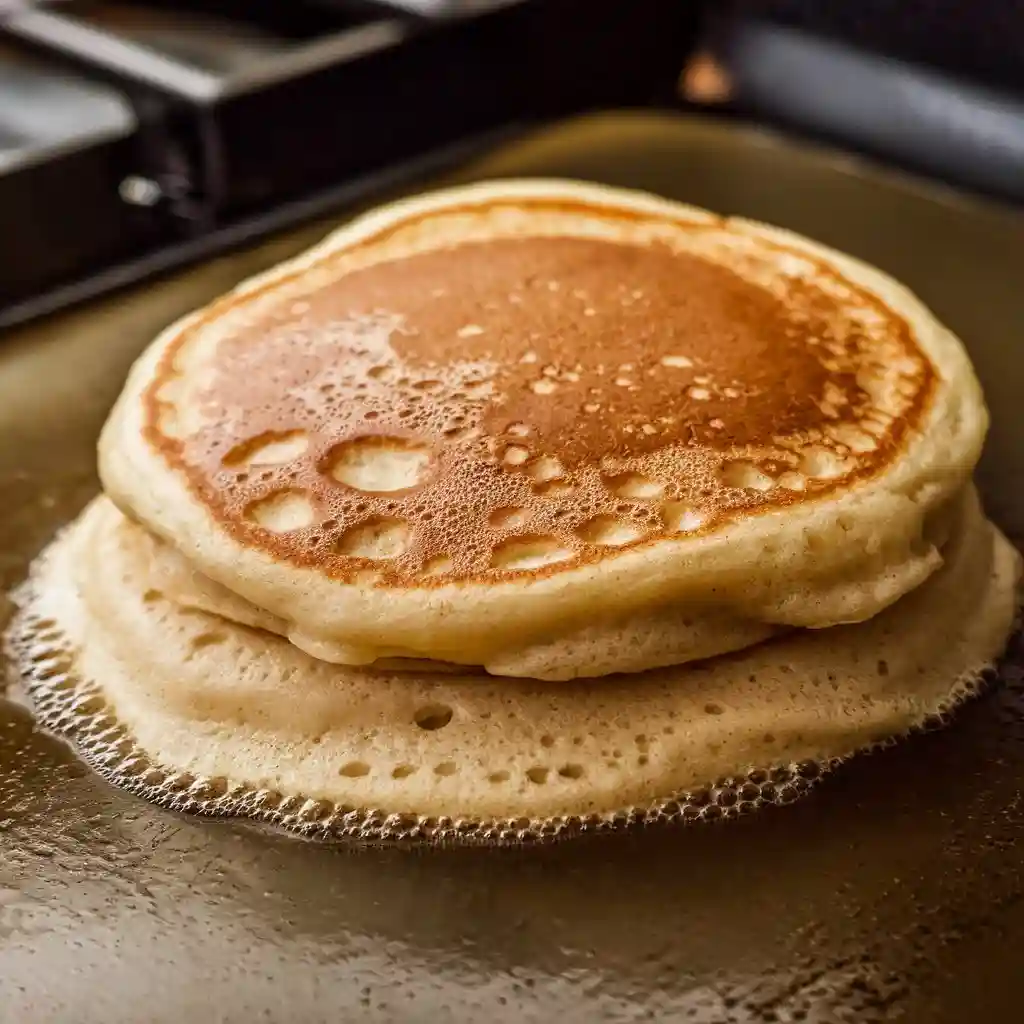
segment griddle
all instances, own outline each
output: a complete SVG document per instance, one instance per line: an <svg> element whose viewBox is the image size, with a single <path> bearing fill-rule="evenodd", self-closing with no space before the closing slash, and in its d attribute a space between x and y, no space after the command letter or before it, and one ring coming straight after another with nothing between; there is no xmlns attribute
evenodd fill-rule
<svg viewBox="0 0 1024 1024"><path fill-rule="evenodd" d="M65 743L36 729L15 684L0 702L0 1019L3 1023L134 1024L138 1022L504 1021L903 1022L910 1024L1018 1021L1024 992L1024 684L1015 650L1003 667L1000 688L965 708L951 727L852 762L798 803L720 824L660 829L522 850L356 849L309 844L250 826L175 816L114 790L83 767ZM1024 538L1024 437L1019 410L1024 385L1020 340L1024 317L1024 214L733 123L671 113L607 112L524 133L443 178L421 179L410 188L508 175L562 175L648 189L711 208L777 222L868 259L908 282L966 340L987 392L994 424L978 479L992 515L1014 538ZM0 352L0 554L5 589L21 579L31 558L96 492L94 439L130 363L159 328L240 280L304 248L340 220L333 217L8 333Z"/></svg>

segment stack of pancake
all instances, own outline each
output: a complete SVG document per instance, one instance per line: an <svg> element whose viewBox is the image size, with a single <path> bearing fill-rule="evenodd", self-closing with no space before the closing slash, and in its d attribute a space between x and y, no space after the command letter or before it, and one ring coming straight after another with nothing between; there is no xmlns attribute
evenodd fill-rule
<svg viewBox="0 0 1024 1024"><path fill-rule="evenodd" d="M44 720L73 737L87 758L114 780L176 808L244 814L318 835L519 839L642 819L710 817L790 797L837 760L946 716L1001 653L1014 620L1019 556L983 514L971 481L988 422L981 391L962 345L909 292L876 269L789 233L635 193L560 181L475 185L391 205L349 224L311 252L252 281L162 333L136 363L99 442L103 494L52 544L24 589L11 643Z"/></svg>

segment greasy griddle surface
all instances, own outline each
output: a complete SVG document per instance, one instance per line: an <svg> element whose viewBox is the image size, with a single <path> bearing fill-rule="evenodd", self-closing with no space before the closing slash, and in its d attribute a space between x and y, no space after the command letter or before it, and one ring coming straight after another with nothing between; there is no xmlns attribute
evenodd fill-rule
<svg viewBox="0 0 1024 1024"><path fill-rule="evenodd" d="M38 732L18 701L0 699L0 1022L340 1021L807 1021L1013 1022L1024 1000L1024 796L1024 687L1012 673L1002 691L967 708L954 727L849 765L804 802L728 824L519 851L354 851L312 846L249 827L178 818L114 791L82 767L62 743ZM607 117L566 125L510 147L458 177L554 173L646 188L715 209L772 220L867 258L908 281L968 341L995 417L980 481L991 511L1011 536L1024 537L1024 358L1024 221L1017 215L870 175L854 167L735 128L670 117ZM327 229L321 225L11 335L0 348L0 562L6 587L20 580L32 555L95 491L93 441L129 363L159 327L239 280L308 244Z"/></svg>

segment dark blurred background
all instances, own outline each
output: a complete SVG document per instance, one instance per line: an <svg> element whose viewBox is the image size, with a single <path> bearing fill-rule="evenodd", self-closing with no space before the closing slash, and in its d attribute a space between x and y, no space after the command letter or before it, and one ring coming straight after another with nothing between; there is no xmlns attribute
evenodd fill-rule
<svg viewBox="0 0 1024 1024"><path fill-rule="evenodd" d="M734 10L739 16L765 19L784 26L799 29L850 45L941 70L983 84L1018 92L1024 87L1024 2L1017 0L829 0L742 0L717 6Z"/></svg>

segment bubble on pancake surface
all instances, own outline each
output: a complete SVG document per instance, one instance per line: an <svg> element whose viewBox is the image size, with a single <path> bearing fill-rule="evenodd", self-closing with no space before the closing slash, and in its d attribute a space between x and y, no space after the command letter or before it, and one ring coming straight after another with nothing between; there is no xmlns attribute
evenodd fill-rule
<svg viewBox="0 0 1024 1024"><path fill-rule="evenodd" d="M638 500L651 500L660 497L665 489L658 481L649 479L640 474L629 472L605 477L604 484L611 492L619 497Z"/></svg>
<svg viewBox="0 0 1024 1024"><path fill-rule="evenodd" d="M375 517L365 522L350 528L340 537L337 547L339 553L355 558L369 559L374 561L394 559L404 553L409 545L411 531L408 523L402 519L385 517Z"/></svg>
<svg viewBox="0 0 1024 1024"><path fill-rule="evenodd" d="M541 455L529 463L525 469L526 475L536 484L541 485L564 477L564 469L557 459L548 455Z"/></svg>
<svg viewBox="0 0 1024 1024"><path fill-rule="evenodd" d="M808 258L768 259L756 243L703 228L686 237L640 222L626 243L580 238L497 238L387 261L389 246L402 244L403 234L341 257L351 273L301 296L302 316L293 315L294 302L255 301L216 348L199 404L209 425L179 440L183 465L224 496L229 522L269 489L304 488L330 525L287 533L276 550L290 559L325 561L332 575L345 578L358 570L337 544L341 536L371 515L401 517L409 526L409 543L381 569L382 585L480 578L497 571L492 513L499 508L523 508L532 531L570 554L557 564L567 567L676 533L658 511L666 496L691 508L703 531L771 504L781 494L789 502L820 494L884 456L898 440L893 428L923 394L930 370L881 303L840 281ZM271 477L253 481L222 461L231 449L263 433L301 429L309 444L291 460L270 465ZM582 523L603 514L618 517L636 537L619 546L587 544L578 533ZM736 350L717 343L711 323L728 316ZM600 452L615 452L620 462L613 473L598 465Z"/></svg>
<svg viewBox="0 0 1024 1024"><path fill-rule="evenodd" d="M309 443L308 436L301 430L271 432L248 439L230 451L224 458L225 465L250 467L282 464L290 462L300 457L305 451Z"/></svg>
<svg viewBox="0 0 1024 1024"><path fill-rule="evenodd" d="M755 465L746 461L738 460L723 464L720 474L721 481L726 487L744 490L752 490L762 492L770 490L774 485L772 478L764 473Z"/></svg>
<svg viewBox="0 0 1024 1024"><path fill-rule="evenodd" d="M662 357L660 361L661 365L671 368L682 369L693 368L693 362L689 357L678 354L669 354Z"/></svg>
<svg viewBox="0 0 1024 1024"><path fill-rule="evenodd" d="M442 576L450 573L453 566L453 560L447 555L442 554L432 556L424 562L422 570L423 574L427 576Z"/></svg>
<svg viewBox="0 0 1024 1024"><path fill-rule="evenodd" d="M328 471L333 478L355 490L378 493L412 489L422 482L430 465L431 457L429 446L418 441L399 437L365 436L342 443L329 454Z"/></svg>
<svg viewBox="0 0 1024 1024"><path fill-rule="evenodd" d="M521 466L529 459L529 449L518 445L510 445L505 450L502 457L503 463L507 466Z"/></svg>
<svg viewBox="0 0 1024 1024"><path fill-rule="evenodd" d="M553 536L530 535L513 537L494 546L491 563L492 568L504 571L524 571L541 568L574 559L574 551Z"/></svg>
<svg viewBox="0 0 1024 1024"><path fill-rule="evenodd" d="M877 439L865 431L851 424L830 425L826 430L826 434L833 441L844 446L854 453L861 454L873 451L878 447Z"/></svg>
<svg viewBox="0 0 1024 1024"><path fill-rule="evenodd" d="M310 525L316 517L316 512L308 496L302 490L281 490L251 503L246 510L247 518L260 527L275 533L283 533L299 530Z"/></svg>
<svg viewBox="0 0 1024 1024"><path fill-rule="evenodd" d="M778 485L786 490L798 492L806 490L807 484L807 479L804 474L796 471L786 471L781 474L777 480Z"/></svg>
<svg viewBox="0 0 1024 1024"><path fill-rule="evenodd" d="M616 516L602 514L587 521L577 528L577 533L584 542L588 544L609 547L621 547L643 537L644 532L628 521Z"/></svg>
<svg viewBox="0 0 1024 1024"><path fill-rule="evenodd" d="M489 521L495 529L508 529L525 525L529 518L529 513L526 508L519 506L509 506L496 509L490 514Z"/></svg>
<svg viewBox="0 0 1024 1024"><path fill-rule="evenodd" d="M849 467L849 461L839 456L833 451L827 448L819 446L809 446L803 453L800 460L800 470L807 476L821 480L833 479L844 475Z"/></svg>
<svg viewBox="0 0 1024 1024"><path fill-rule="evenodd" d="M686 502L678 501L668 501L662 507L662 520L665 531L669 534L689 533L700 528L703 523L703 517L693 506Z"/></svg>

